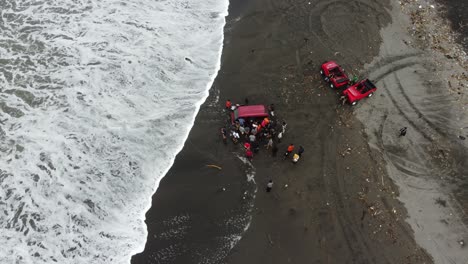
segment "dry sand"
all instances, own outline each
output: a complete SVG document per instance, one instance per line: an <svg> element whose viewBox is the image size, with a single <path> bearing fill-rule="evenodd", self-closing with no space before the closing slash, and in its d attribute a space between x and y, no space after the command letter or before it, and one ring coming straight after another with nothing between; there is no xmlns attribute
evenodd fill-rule
<svg viewBox="0 0 468 264"><path fill-rule="evenodd" d="M206 102L202 107L185 146L153 198L153 206L147 214L149 236L145 251L132 259L133 263L392 263L466 263L466 249L457 244L466 234L461 215L463 203L453 198L452 189L466 169L466 142L458 139L464 119L463 96L455 97L443 86L447 82L436 76L448 65L433 64L430 50L423 50L409 33L411 23L396 4L383 0L323 1L255 0L231 3L221 69ZM226 146L221 142L218 132L226 117L222 109L225 98L242 104L247 96L250 103L275 104L278 121L287 120L288 128L279 153L291 142L305 147L305 152L297 165L278 157L274 158L263 148L250 164L241 158L243 147L230 143ZM320 64L329 59L337 60L351 74L374 77L379 88L374 97L364 100L355 108L338 105L338 91L332 90L322 81L318 73ZM401 126L409 126L408 136L396 138ZM264 189L269 178L274 180L273 192L267 193ZM210 164L219 165L221 169L205 166Z"/></svg>
<svg viewBox="0 0 468 264"><path fill-rule="evenodd" d="M399 187L400 193L399 199L403 202L408 211L409 217L407 221L415 232L416 241L431 254L435 263L468 263L468 253L464 245L468 238L468 230L466 226L466 191L458 189L466 185L468 169L467 141L463 140L458 136L466 137L468 125L466 87L459 78L465 71L466 59L461 48L454 43L448 24L443 24L435 8L441 8L434 3L422 1L402 1L401 7L409 16L410 20L400 12L398 4L394 6L392 14L393 21L398 21L382 30L383 43L378 57L365 67L366 74L377 82L380 89L377 97L362 104L355 112L366 128L366 134L370 135L370 145L384 155L387 172ZM406 125L409 132L405 138L397 138L398 130ZM454 193L460 194L458 198Z"/></svg>

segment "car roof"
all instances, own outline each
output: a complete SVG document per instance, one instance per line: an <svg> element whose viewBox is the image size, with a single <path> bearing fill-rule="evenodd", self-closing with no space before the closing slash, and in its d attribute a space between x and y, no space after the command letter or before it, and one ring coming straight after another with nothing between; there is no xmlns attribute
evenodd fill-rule
<svg viewBox="0 0 468 264"><path fill-rule="evenodd" d="M324 67L328 69L338 67L339 65L334 61L327 61L329 62L325 62L323 65Z"/></svg>
<svg viewBox="0 0 468 264"><path fill-rule="evenodd" d="M265 106L263 105L250 105L246 106L241 106L237 107L237 118L246 117L267 117L268 115L268 113Z"/></svg>

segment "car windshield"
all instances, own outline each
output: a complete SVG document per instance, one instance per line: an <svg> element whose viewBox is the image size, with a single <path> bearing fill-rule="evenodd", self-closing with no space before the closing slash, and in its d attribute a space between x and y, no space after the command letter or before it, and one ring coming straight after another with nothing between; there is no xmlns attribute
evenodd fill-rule
<svg viewBox="0 0 468 264"><path fill-rule="evenodd" d="M340 78L335 81L338 83L343 83L348 81L348 79L343 77Z"/></svg>

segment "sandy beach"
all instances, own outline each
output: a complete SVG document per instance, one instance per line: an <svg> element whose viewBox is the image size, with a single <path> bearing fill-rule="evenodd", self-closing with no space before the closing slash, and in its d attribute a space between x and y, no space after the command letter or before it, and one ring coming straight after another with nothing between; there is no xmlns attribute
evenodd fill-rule
<svg viewBox="0 0 468 264"><path fill-rule="evenodd" d="M468 255L463 241L468 241L465 212L468 204L462 186L466 186L468 166L467 143L467 118L464 80L454 79L465 71L463 63L449 57L421 39L430 29L417 27L412 11L420 8L410 3L382 0L336 1L243 0L231 2L227 23L221 68L207 100L201 108L189 137L170 171L161 182L146 217L149 233L145 251L133 257L132 263L424 263L466 263ZM274 158L263 146L251 163L243 158L242 144L223 144L218 129L226 124L225 99L242 104L246 97L250 104L275 104L277 119L288 123L285 137L279 145L279 156ZM318 73L321 63L333 59L345 68L348 74L374 80L378 88L374 97L365 99L355 107L339 104L339 91L329 88ZM282 159L281 155L289 143L304 146L305 151L298 164ZM403 125L409 128L407 137L398 138L398 131ZM269 179L275 182L271 193L264 192ZM436 13L418 14L427 18ZM434 9L427 3L424 10Z"/></svg>

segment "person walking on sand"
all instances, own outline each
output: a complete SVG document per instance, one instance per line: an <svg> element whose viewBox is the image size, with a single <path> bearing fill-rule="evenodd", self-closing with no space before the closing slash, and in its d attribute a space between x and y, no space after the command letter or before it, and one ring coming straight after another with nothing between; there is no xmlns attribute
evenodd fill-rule
<svg viewBox="0 0 468 264"><path fill-rule="evenodd" d="M267 150L273 147L273 139L270 137L266 146L266 148Z"/></svg>
<svg viewBox="0 0 468 264"><path fill-rule="evenodd" d="M267 182L266 192L271 192L273 185L273 181L271 180L269 180L268 184Z"/></svg>
<svg viewBox="0 0 468 264"><path fill-rule="evenodd" d="M399 137L405 136L407 132L407 127L404 127L400 129L400 132Z"/></svg>
<svg viewBox="0 0 468 264"><path fill-rule="evenodd" d="M287 149L284 155L284 159L286 159L286 157L287 157L293 152L294 148L294 144L291 143L287 148Z"/></svg>
<svg viewBox="0 0 468 264"><path fill-rule="evenodd" d="M230 100L231 99L228 99L225 104L225 106L227 110L231 110L232 104Z"/></svg>
<svg viewBox="0 0 468 264"><path fill-rule="evenodd" d="M268 107L268 110L270 114L270 116L274 117L275 113L274 115L274 104L270 104Z"/></svg>
<svg viewBox="0 0 468 264"><path fill-rule="evenodd" d="M282 133L284 134L286 132L287 124L284 120L282 123Z"/></svg>

